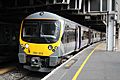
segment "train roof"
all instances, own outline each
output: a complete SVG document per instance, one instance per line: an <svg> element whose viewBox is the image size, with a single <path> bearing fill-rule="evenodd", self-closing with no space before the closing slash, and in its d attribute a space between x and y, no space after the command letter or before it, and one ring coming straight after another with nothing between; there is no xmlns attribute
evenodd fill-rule
<svg viewBox="0 0 120 80"><path fill-rule="evenodd" d="M34 13L26 17L25 19L53 19L58 20L59 19L63 19L63 18L53 13L47 12L37 12L35 13Z"/></svg>
<svg viewBox="0 0 120 80"><path fill-rule="evenodd" d="M37 12L30 15L25 18L26 19L47 19L60 20L65 20L63 21L68 22L72 24L76 24L82 27L87 28L89 27L87 27L82 25L68 19L62 17L56 14L50 12L42 11L41 12Z"/></svg>

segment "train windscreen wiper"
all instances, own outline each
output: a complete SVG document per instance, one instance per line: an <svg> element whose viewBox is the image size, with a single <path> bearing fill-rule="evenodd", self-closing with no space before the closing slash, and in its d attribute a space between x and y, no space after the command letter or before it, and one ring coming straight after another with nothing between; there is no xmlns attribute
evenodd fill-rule
<svg viewBox="0 0 120 80"><path fill-rule="evenodd" d="M45 39L47 43L48 43L52 42L46 38L47 37L41 36L45 34L41 31L42 35L40 35L40 37L43 37Z"/></svg>

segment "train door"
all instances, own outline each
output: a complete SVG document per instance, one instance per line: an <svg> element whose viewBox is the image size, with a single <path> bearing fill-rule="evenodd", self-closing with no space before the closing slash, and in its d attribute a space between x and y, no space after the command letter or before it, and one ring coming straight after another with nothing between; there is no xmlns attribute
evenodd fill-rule
<svg viewBox="0 0 120 80"><path fill-rule="evenodd" d="M82 48L88 45L89 37L88 39L89 34L88 30L89 32L89 29L85 27L81 27L81 48Z"/></svg>
<svg viewBox="0 0 120 80"><path fill-rule="evenodd" d="M80 49L81 43L81 27L79 26L77 26L75 32L75 50Z"/></svg>
<svg viewBox="0 0 120 80"><path fill-rule="evenodd" d="M78 26L79 30L78 34L79 32L79 50L81 47L81 28L82 27Z"/></svg>
<svg viewBox="0 0 120 80"><path fill-rule="evenodd" d="M75 25L71 24L67 23L69 24L66 24L64 32L65 38L65 42L64 46L65 50L65 53L70 53L74 51L76 47L76 35L77 31L76 30Z"/></svg>
<svg viewBox="0 0 120 80"><path fill-rule="evenodd" d="M89 40L88 44L91 44L92 42L92 37L91 39L92 35L91 37L92 33L92 32L90 28L89 29L89 37L88 35Z"/></svg>
<svg viewBox="0 0 120 80"><path fill-rule="evenodd" d="M69 35L70 37L69 32L69 25L66 24L65 26L64 33L62 38L62 42L64 46L64 52L65 50L64 55L69 52Z"/></svg>

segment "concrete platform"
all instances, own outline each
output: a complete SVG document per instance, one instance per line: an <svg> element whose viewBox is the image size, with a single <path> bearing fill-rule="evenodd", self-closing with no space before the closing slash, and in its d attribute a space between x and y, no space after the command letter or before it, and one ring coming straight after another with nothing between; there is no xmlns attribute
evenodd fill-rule
<svg viewBox="0 0 120 80"><path fill-rule="evenodd" d="M52 72L42 79L43 80L120 80L120 51L118 46L116 47L116 51L114 52L110 52L106 51L106 45L105 47L106 43L104 42L101 42L94 44L83 50L79 53L77 54L66 62L64 63L60 66L54 70ZM119 43L118 45L120 46ZM120 42L119 40L118 42Z"/></svg>

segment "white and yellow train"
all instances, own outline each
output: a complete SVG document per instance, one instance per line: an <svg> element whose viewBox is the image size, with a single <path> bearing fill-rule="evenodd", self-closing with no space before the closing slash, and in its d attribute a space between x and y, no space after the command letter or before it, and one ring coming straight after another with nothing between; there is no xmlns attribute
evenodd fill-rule
<svg viewBox="0 0 120 80"><path fill-rule="evenodd" d="M71 52L77 51L86 46L92 43L105 39L105 33L99 32L81 25L57 15L49 12L39 12L32 14L25 18L22 22L20 32L20 36L19 43L20 41L19 51L18 58L19 56L19 61L22 65L23 63L24 68L34 71L47 72L49 71L60 63L63 57L67 55L73 53Z"/></svg>

